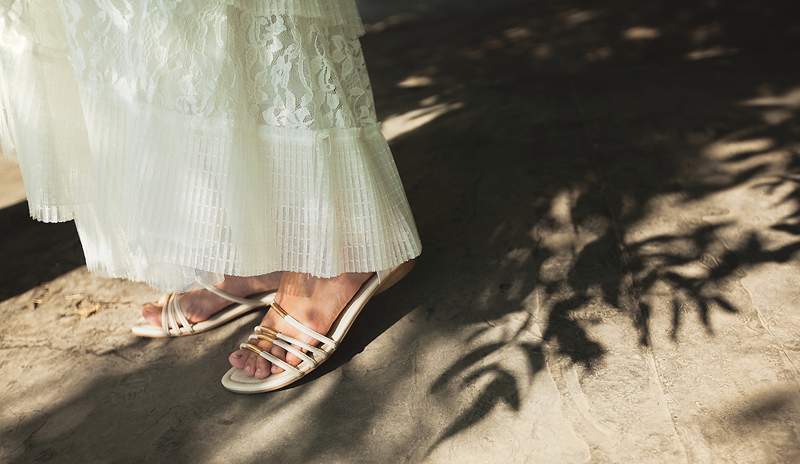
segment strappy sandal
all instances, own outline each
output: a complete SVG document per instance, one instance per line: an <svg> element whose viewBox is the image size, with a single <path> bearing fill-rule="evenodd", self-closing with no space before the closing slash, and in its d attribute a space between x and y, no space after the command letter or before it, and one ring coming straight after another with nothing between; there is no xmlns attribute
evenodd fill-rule
<svg viewBox="0 0 800 464"><path fill-rule="evenodd" d="M198 279L198 283L207 290L233 303L215 314L207 320L195 323L190 322L180 305L177 292L173 292L167 295L166 303L162 306L161 317L162 326L153 325L144 320L131 328L134 335L150 338L164 338L186 336L205 332L218 327L253 311L269 306L275 300L275 290L264 292L256 293L244 298L233 295Z"/></svg>
<svg viewBox="0 0 800 464"><path fill-rule="evenodd" d="M247 375L242 369L234 368L229 369L222 379L223 386L229 390L238 393L260 393L276 390L292 384L311 372L328 359L342 341L367 302L375 295L391 287L409 272L414 265L414 261L409 261L396 267L376 273L368 279L341 312L326 335L320 334L295 319L277 302L273 301L270 306L283 320L296 329L321 343L316 347L268 327L255 326L255 333L248 338L248 342L241 344L239 348L250 350L283 369L283 373L271 374L265 379L259 379ZM301 359L301 363L297 366L292 365L267 351L263 351L255 344L260 341L268 341Z"/></svg>

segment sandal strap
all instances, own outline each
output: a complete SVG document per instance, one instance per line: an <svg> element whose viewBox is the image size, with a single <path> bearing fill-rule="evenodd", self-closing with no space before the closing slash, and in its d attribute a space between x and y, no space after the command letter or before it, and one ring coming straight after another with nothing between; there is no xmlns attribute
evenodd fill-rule
<svg viewBox="0 0 800 464"><path fill-rule="evenodd" d="M316 355L322 357L327 357L328 352L318 347L309 344L296 338L290 336L271 328L260 326L256 326L255 331L257 334L261 334L265 333L269 336L271 334L288 342L300 346L300 347L312 352Z"/></svg>
<svg viewBox="0 0 800 464"><path fill-rule="evenodd" d="M275 364L288 371L293 371L297 374L301 373L298 368L277 357L266 351L262 350L255 345L250 343L244 343L240 345L240 349L246 349L251 351L255 353L269 361L274 364Z"/></svg>
<svg viewBox="0 0 800 464"><path fill-rule="evenodd" d="M172 335L176 331L178 335L185 329L192 333L194 332L193 324L188 319L181 307L176 293L173 292L167 295L167 300L162 308L161 318L162 322L162 328L166 334Z"/></svg>
<svg viewBox="0 0 800 464"><path fill-rule="evenodd" d="M293 354L299 358L310 363L314 366L317 366L317 361L302 351L288 343L282 340L263 335L258 335L254 334L249 336L248 341L252 341L256 342L262 340L268 341L282 348L288 352Z"/></svg>
<svg viewBox="0 0 800 464"><path fill-rule="evenodd" d="M161 309L161 319L162 329L165 334L171 334L171 330L172 324L171 318L172 316L169 307L174 294L173 293L169 293L166 298L165 302Z"/></svg>
<svg viewBox="0 0 800 464"><path fill-rule="evenodd" d="M193 324L189 321L182 308L179 301L179 299L176 295L176 297L172 299L173 304L172 305L173 311L175 315L175 319L178 324L177 328L180 332L183 328L187 328L190 332L194 332Z"/></svg>
<svg viewBox="0 0 800 464"><path fill-rule="evenodd" d="M215 286L208 283L198 278L195 280L204 288L210 292L220 297L233 302L251 306L257 306L264 305L264 302L258 300L245 298L234 295L220 289Z"/></svg>
<svg viewBox="0 0 800 464"><path fill-rule="evenodd" d="M174 331L178 334L185 330L194 333L194 324L191 323L180 305L177 292L172 292L167 295L167 300L162 307L161 319L162 323L162 328L165 334L172 335ZM205 282L198 278L195 280L204 288L214 294L232 302L238 303L254 307L264 305L264 301L238 297Z"/></svg>
<svg viewBox="0 0 800 464"><path fill-rule="evenodd" d="M291 316L286 311L281 305L274 301L270 306L280 316L288 323L298 330L311 337L316 339L322 343L330 345L332 348L336 348L337 342L330 338L313 330Z"/></svg>

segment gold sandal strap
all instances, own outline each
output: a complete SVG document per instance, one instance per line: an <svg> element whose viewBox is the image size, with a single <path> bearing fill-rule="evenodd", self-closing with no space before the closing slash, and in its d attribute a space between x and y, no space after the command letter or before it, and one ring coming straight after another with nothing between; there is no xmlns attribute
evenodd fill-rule
<svg viewBox="0 0 800 464"><path fill-rule="evenodd" d="M252 344L248 343L244 343L240 345L240 349L246 349L251 351L273 363L278 365L285 370L289 371L293 371L296 373L300 373L300 371L297 367L292 365L268 352L260 349L256 346Z"/></svg>
<svg viewBox="0 0 800 464"><path fill-rule="evenodd" d="M269 309L274 309L283 320L288 323L301 332L308 336L317 340L323 344L326 344L333 348L337 348L337 342L327 336L315 331L288 314L286 310L277 302L272 302Z"/></svg>
<svg viewBox="0 0 800 464"><path fill-rule="evenodd" d="M280 304L275 301L274 300L271 304L271 308L275 310L281 318L285 318L288 314L288 313Z"/></svg>
<svg viewBox="0 0 800 464"><path fill-rule="evenodd" d="M273 343L277 341L284 341L313 353L316 356L310 360L316 363L318 357L326 357L327 353L318 347L316 347L305 342L277 331L268 327L257 326L255 329L256 334L250 335L249 340L261 340Z"/></svg>

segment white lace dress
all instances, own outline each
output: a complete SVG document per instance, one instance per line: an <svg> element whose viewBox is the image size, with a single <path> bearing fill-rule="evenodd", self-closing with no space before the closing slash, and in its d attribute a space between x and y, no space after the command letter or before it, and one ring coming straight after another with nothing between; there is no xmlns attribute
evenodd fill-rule
<svg viewBox="0 0 800 464"><path fill-rule="evenodd" d="M75 220L89 269L103 275L142 281L164 290L188 289L196 275L216 281L222 274L255 275L278 270L305 272L322 277L384 269L417 256L422 250L418 234L392 155L377 123L371 87L358 39L364 31L353 0L0 0L0 150L20 163L32 218L48 222Z"/></svg>

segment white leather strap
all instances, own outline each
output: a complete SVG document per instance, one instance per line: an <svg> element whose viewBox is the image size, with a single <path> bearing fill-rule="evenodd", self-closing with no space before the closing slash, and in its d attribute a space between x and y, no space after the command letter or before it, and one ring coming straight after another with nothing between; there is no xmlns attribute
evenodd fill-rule
<svg viewBox="0 0 800 464"><path fill-rule="evenodd" d="M293 354L297 357L312 364L314 366L316 366L317 362L315 359L309 356L301 350L282 340L279 339L272 342L276 345Z"/></svg>
<svg viewBox="0 0 800 464"><path fill-rule="evenodd" d="M273 329L268 329L275 333L277 337L282 339L288 342L299 346L302 348L314 353L316 359L322 359L327 356L328 353L320 348L295 338ZM259 325L254 328L255 334L264 334L268 332L268 330Z"/></svg>
<svg viewBox="0 0 800 464"><path fill-rule="evenodd" d="M325 344L329 344L332 348L336 348L337 344L334 340L311 329L306 326L289 315L284 317L284 320L297 329L309 336L316 339Z"/></svg>
<svg viewBox="0 0 800 464"><path fill-rule="evenodd" d="M316 367L317 361L303 352L297 348L288 343L287 343L282 340L276 339L274 340L270 340L273 344L282 348L288 352L293 354L299 358L310 363ZM251 335L248 340L252 342L257 342L261 339L256 335Z"/></svg>
<svg viewBox="0 0 800 464"><path fill-rule="evenodd" d="M258 346L248 343L244 343L240 345L240 349L248 349L256 352L262 357L274 364L275 364L288 371L293 371L299 375L300 371L297 367L290 364L266 351L261 350Z"/></svg>
<svg viewBox="0 0 800 464"><path fill-rule="evenodd" d="M194 325L190 322L180 306L177 293L173 292L168 294L166 302L162 307L161 317L162 329L166 334L177 335L185 331L194 333ZM263 301L239 297L222 290L199 279L195 279L201 286L212 293L234 303L238 303L252 307L264 305Z"/></svg>
<svg viewBox="0 0 800 464"><path fill-rule="evenodd" d="M179 332L184 328L188 329L189 332L194 332L192 325L183 311L180 305L179 298L176 296L171 300L172 304L172 309L174 317L178 324L177 328Z"/></svg>
<svg viewBox="0 0 800 464"><path fill-rule="evenodd" d="M270 309L274 309L276 313L288 323L298 330L311 337L316 339L322 343L330 345L334 350L338 344L334 340L322 334L321 334L306 326L288 314L286 310L277 302L273 302Z"/></svg>
<svg viewBox="0 0 800 464"><path fill-rule="evenodd" d="M278 337L288 342L299 346L315 354L315 358L317 357L321 357L323 358L327 356L327 352L317 347L311 345L300 340L295 338L279 332Z"/></svg>
<svg viewBox="0 0 800 464"><path fill-rule="evenodd" d="M165 334L170 334L171 323L170 319L171 315L169 310L169 306L174 294L170 292L167 296L165 303L161 309L161 317L162 329Z"/></svg>
<svg viewBox="0 0 800 464"><path fill-rule="evenodd" d="M188 319L180 306L178 299L178 295L173 292L168 295L165 303L162 308L161 316L162 328L167 335L176 335L180 334L185 330L191 333L195 332L192 323Z"/></svg>
<svg viewBox="0 0 800 464"><path fill-rule="evenodd" d="M210 292L225 299L229 301L251 306L257 306L265 304L262 301L240 297L231 294L227 292L205 282L199 279L196 279L197 283Z"/></svg>

